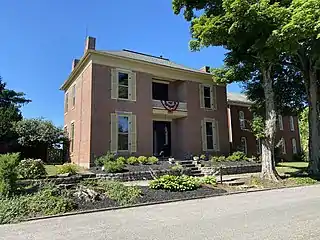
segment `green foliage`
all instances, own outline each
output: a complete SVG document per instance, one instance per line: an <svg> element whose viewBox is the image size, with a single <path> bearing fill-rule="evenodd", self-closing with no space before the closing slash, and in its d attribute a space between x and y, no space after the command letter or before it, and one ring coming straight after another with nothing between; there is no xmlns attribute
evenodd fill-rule
<svg viewBox="0 0 320 240"><path fill-rule="evenodd" d="M21 196L17 196L12 198L4 198L0 199L0 224L11 223L17 222L27 218L46 215L51 215L68 212L72 210L76 207L74 202L55 187L50 185L48 185L38 192L32 195Z"/></svg>
<svg viewBox="0 0 320 240"><path fill-rule="evenodd" d="M184 175L180 176L166 175L164 175L150 182L149 187L152 189L162 189L172 191L180 191L180 192L198 189L200 186L200 181L196 178Z"/></svg>
<svg viewBox="0 0 320 240"><path fill-rule="evenodd" d="M289 180L287 181L292 181L297 185L312 185L317 183L318 181L309 177L292 177L287 179Z"/></svg>
<svg viewBox="0 0 320 240"><path fill-rule="evenodd" d="M152 156L148 158L148 164L157 164L159 160L157 157L153 156Z"/></svg>
<svg viewBox="0 0 320 240"><path fill-rule="evenodd" d="M121 160L121 158L119 162L119 160L113 161L105 161L104 164L104 170L110 173L118 173L123 172L125 165Z"/></svg>
<svg viewBox="0 0 320 240"><path fill-rule="evenodd" d="M206 177L202 177L200 180L202 184L206 184L214 186L216 186L217 182L216 177L214 176L204 176Z"/></svg>
<svg viewBox="0 0 320 240"><path fill-rule="evenodd" d="M18 108L14 106L10 106L6 107L0 107L0 141L2 142L11 143L11 142L16 140L17 138L16 132L13 129L13 124L16 122L21 120L22 116Z"/></svg>
<svg viewBox="0 0 320 240"><path fill-rule="evenodd" d="M46 170L42 161L40 160L42 159L23 159L19 164L17 169L18 171L18 175L23 178L28 179L34 179L46 176Z"/></svg>
<svg viewBox="0 0 320 240"><path fill-rule="evenodd" d="M300 113L299 118L299 129L301 145L303 151L307 153L308 151L309 137L309 131L308 116L309 110L307 107ZM307 155L309 154L305 154Z"/></svg>
<svg viewBox="0 0 320 240"><path fill-rule="evenodd" d="M212 162L214 163L218 162L222 162L226 161L226 157L224 156L213 156L211 159Z"/></svg>
<svg viewBox="0 0 320 240"><path fill-rule="evenodd" d="M260 116L254 116L253 121L252 119L251 126L252 132L256 138L261 139L265 138L265 124L264 119Z"/></svg>
<svg viewBox="0 0 320 240"><path fill-rule="evenodd" d="M183 174L184 170L184 168L181 164L177 162L177 163L174 164L176 165L171 166L170 169L175 172L179 173L180 175Z"/></svg>
<svg viewBox="0 0 320 240"><path fill-rule="evenodd" d="M206 155L202 154L200 157L201 160L205 160L206 159Z"/></svg>
<svg viewBox="0 0 320 240"><path fill-rule="evenodd" d="M16 190L16 183L18 175L17 172L17 167L19 163L18 161L19 159L19 155L18 153L15 153L11 154L4 154L0 155L0 197L4 197L13 195Z"/></svg>
<svg viewBox="0 0 320 240"><path fill-rule="evenodd" d="M115 159L115 154L112 153L108 151L106 154L95 159L95 166L103 166L106 161L114 161Z"/></svg>
<svg viewBox="0 0 320 240"><path fill-rule="evenodd" d="M132 165L139 164L139 161L137 157L133 156L129 157L127 160L127 164Z"/></svg>
<svg viewBox="0 0 320 240"><path fill-rule="evenodd" d="M236 151L238 152L235 152L231 155L226 158L227 161L247 161L248 159L246 155L244 155L246 154L240 151Z"/></svg>
<svg viewBox="0 0 320 240"><path fill-rule="evenodd" d="M127 205L134 204L142 194L142 192L140 188L136 186L125 186L125 185L121 183L116 181L99 180L97 181L85 181L84 184L87 185L91 186L98 190L102 191L111 199L115 201L120 205Z"/></svg>
<svg viewBox="0 0 320 240"><path fill-rule="evenodd" d="M121 162L124 164L126 164L126 160L125 157L119 156L121 157L119 157L115 160Z"/></svg>
<svg viewBox="0 0 320 240"><path fill-rule="evenodd" d="M77 165L75 164L70 163L66 163L60 166L58 166L57 171L58 174L63 174L70 173L71 175L75 175L78 171L79 170Z"/></svg>
<svg viewBox="0 0 320 240"><path fill-rule="evenodd" d="M148 162L148 158L144 156L139 156L138 158L138 162L142 164L147 164Z"/></svg>
<svg viewBox="0 0 320 240"><path fill-rule="evenodd" d="M293 154L292 161L295 162L307 162L307 157L305 153L304 152L300 152L296 154Z"/></svg>

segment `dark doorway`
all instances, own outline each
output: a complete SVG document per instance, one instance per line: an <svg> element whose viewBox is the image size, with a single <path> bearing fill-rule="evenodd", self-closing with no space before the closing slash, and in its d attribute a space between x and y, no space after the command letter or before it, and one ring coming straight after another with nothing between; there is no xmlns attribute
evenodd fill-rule
<svg viewBox="0 0 320 240"><path fill-rule="evenodd" d="M154 82L152 84L152 96L154 100L163 100L168 101L168 84L165 84Z"/></svg>
<svg viewBox="0 0 320 240"><path fill-rule="evenodd" d="M153 124L153 151L155 156L166 157L172 156L171 155L171 124L170 122L162 121L154 121Z"/></svg>

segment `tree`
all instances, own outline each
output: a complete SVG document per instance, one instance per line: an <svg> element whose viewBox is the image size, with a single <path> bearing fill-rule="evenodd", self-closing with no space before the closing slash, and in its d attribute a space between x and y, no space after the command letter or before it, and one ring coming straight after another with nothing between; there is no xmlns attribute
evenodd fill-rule
<svg viewBox="0 0 320 240"><path fill-rule="evenodd" d="M308 117L309 113L308 114L309 109L307 106L299 115L299 129L300 133L301 145L303 152L307 153L308 152L309 136Z"/></svg>
<svg viewBox="0 0 320 240"><path fill-rule="evenodd" d="M48 149L57 145L65 143L66 139L65 133L61 128L54 126L52 122L41 119L25 119L15 123L14 128L18 136L18 141L21 146L24 147L25 152L22 153L22 155L30 155L25 157L39 157L43 159L43 160L47 160L47 151ZM31 153L34 156L30 156Z"/></svg>
<svg viewBox="0 0 320 240"><path fill-rule="evenodd" d="M9 107L13 105L13 106L18 108L27 103L31 102L32 101L25 98L25 94L21 92L17 92L6 88L6 83L2 81L1 75L0 77L0 107L8 108Z"/></svg>
<svg viewBox="0 0 320 240"><path fill-rule="evenodd" d="M265 108L266 112L265 117L265 136L262 142L262 177L272 180L277 180L277 174L275 169L274 152L274 146L276 126L276 110L274 102L274 96L272 74L274 63L279 61L280 52L271 44L269 39L272 34L285 19L287 1L251 0L202 0L198 1L188 0L174 0L173 5L174 13L179 14L183 9L186 20L191 21L191 25L190 29L193 40L190 41L190 46L192 50L198 50L202 47L215 46L222 46L229 50L225 60L226 67L220 71L215 72L216 78L221 80L233 75L241 73L249 79L250 73L256 73L261 74L261 83L263 87L265 99ZM195 13L201 13L198 18Z"/></svg>

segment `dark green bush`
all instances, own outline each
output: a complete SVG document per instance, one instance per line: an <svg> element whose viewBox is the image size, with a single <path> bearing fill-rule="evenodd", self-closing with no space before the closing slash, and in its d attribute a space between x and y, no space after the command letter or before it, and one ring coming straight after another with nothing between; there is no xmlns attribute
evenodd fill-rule
<svg viewBox="0 0 320 240"><path fill-rule="evenodd" d="M242 151L239 151L235 152L231 155L226 158L227 161L247 161L248 159L245 153L241 152Z"/></svg>
<svg viewBox="0 0 320 240"><path fill-rule="evenodd" d="M18 153L14 153L12 154L4 154L0 155L0 197L4 197L8 196L13 195L16 190L16 183L18 175L17 171L17 167L19 163L19 155Z"/></svg>
<svg viewBox="0 0 320 240"><path fill-rule="evenodd" d="M138 164L139 164L139 161L137 157L133 156L129 157L127 160L127 164L133 165Z"/></svg>
<svg viewBox="0 0 320 240"><path fill-rule="evenodd" d="M157 164L159 160L157 157L153 156L151 156L152 157L149 157L147 162L149 163L147 164Z"/></svg>
<svg viewBox="0 0 320 240"><path fill-rule="evenodd" d="M21 178L28 179L34 179L46 176L46 170L42 161L40 160L42 159L23 159L19 164L17 170L18 168L18 174Z"/></svg>
<svg viewBox="0 0 320 240"><path fill-rule="evenodd" d="M108 153L95 159L95 166L103 166L106 161L114 161L115 159L115 154L114 154L110 152L106 152Z"/></svg>
<svg viewBox="0 0 320 240"><path fill-rule="evenodd" d="M198 189L200 186L201 182L197 179L196 178L184 175L180 176L167 175L163 175L163 176L151 181L149 185L150 189L162 189L172 191L180 191L180 192Z"/></svg>
<svg viewBox="0 0 320 240"><path fill-rule="evenodd" d="M104 164L104 170L110 173L116 173L123 172L125 165L120 159L120 161L116 160L118 161L106 161Z"/></svg>
<svg viewBox="0 0 320 240"><path fill-rule="evenodd" d="M298 154L293 154L293 156L292 161L295 162L304 162L308 161L307 158L306 154L305 153L301 151L302 152L296 153Z"/></svg>
<svg viewBox="0 0 320 240"><path fill-rule="evenodd" d="M75 175L79 170L78 166L75 164L67 163L65 164L64 164L60 166L58 166L57 171L58 174L63 174L70 173L71 175Z"/></svg>

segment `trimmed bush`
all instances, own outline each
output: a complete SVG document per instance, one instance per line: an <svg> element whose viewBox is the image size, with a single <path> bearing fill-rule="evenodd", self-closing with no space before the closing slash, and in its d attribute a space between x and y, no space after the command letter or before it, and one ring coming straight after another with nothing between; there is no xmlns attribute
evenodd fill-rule
<svg viewBox="0 0 320 240"><path fill-rule="evenodd" d="M46 170L42 161L40 160L42 159L23 159L19 164L17 170L18 168L18 174L21 178L28 179L34 179L46 176Z"/></svg>
<svg viewBox="0 0 320 240"><path fill-rule="evenodd" d="M231 155L226 158L227 161L247 161L248 159L245 153L241 152L242 151L239 151L235 152Z"/></svg>
<svg viewBox="0 0 320 240"><path fill-rule="evenodd" d="M148 162L148 158L144 156L139 156L138 159L139 163L143 164L147 164Z"/></svg>
<svg viewBox="0 0 320 240"><path fill-rule="evenodd" d="M148 164L157 164L159 160L157 157L153 156L152 156L148 158Z"/></svg>
<svg viewBox="0 0 320 240"><path fill-rule="evenodd" d="M226 161L226 157L224 156L213 156L211 159L212 162L214 163L218 162L222 162Z"/></svg>
<svg viewBox="0 0 320 240"><path fill-rule="evenodd" d="M214 186L216 186L217 182L216 177L214 176L206 176L202 178L200 179L202 180L200 180L202 184L206 184Z"/></svg>
<svg viewBox="0 0 320 240"><path fill-rule="evenodd" d="M14 153L12 154L4 154L0 155L0 197L6 197L12 195L13 195L16 190L16 183L18 175L17 170L18 163L19 159L19 155L18 153Z"/></svg>
<svg viewBox="0 0 320 240"><path fill-rule="evenodd" d="M200 157L201 160L205 160L206 159L206 155L202 154Z"/></svg>
<svg viewBox="0 0 320 240"><path fill-rule="evenodd" d="M106 161L104 164L104 170L110 173L118 173L123 172L125 165L120 159L120 161L116 160L118 161Z"/></svg>
<svg viewBox="0 0 320 240"><path fill-rule="evenodd" d="M200 181L196 178L184 175L180 176L167 175L163 175L163 176L151 181L149 185L150 189L162 189L172 191L180 191L180 192L198 189L200 186Z"/></svg>
<svg viewBox="0 0 320 240"><path fill-rule="evenodd" d="M133 156L129 157L127 160L127 164L133 165L138 164L139 164L139 161L137 157Z"/></svg>
<svg viewBox="0 0 320 240"><path fill-rule="evenodd" d="M94 164L95 162L95 166L103 166L106 161L114 161L115 159L115 154L114 154L110 152L106 152L108 153L95 159Z"/></svg>
<svg viewBox="0 0 320 240"><path fill-rule="evenodd" d="M58 166L57 171L58 174L63 174L70 173L71 175L75 175L78 171L78 166L75 164L67 163L65 164L64 164L60 166Z"/></svg>
<svg viewBox="0 0 320 240"><path fill-rule="evenodd" d="M121 156L117 158L116 161L119 161L123 163L124 164L126 164L126 159L123 157Z"/></svg>
<svg viewBox="0 0 320 240"><path fill-rule="evenodd" d="M176 172L181 175L183 174L184 170L184 168L181 164L177 162L176 164L170 167L171 170Z"/></svg>

